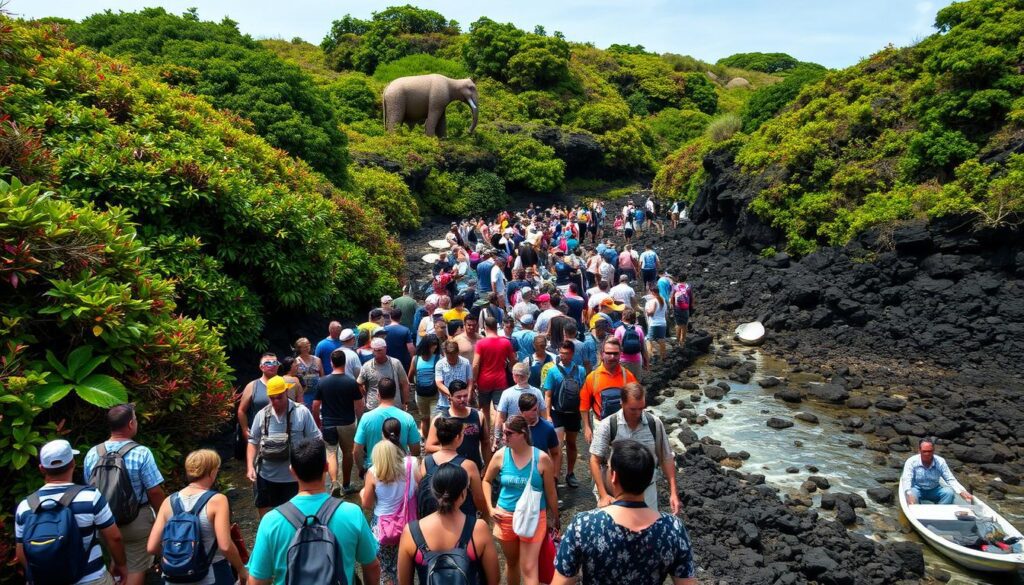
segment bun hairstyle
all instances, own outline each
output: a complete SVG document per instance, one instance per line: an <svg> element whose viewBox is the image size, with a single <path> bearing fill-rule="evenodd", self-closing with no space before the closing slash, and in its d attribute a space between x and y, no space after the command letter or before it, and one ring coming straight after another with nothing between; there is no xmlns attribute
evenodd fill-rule
<svg viewBox="0 0 1024 585"><path fill-rule="evenodd" d="M463 422L459 419L440 416L435 419L434 424L436 431L437 438L441 445L448 445L454 442L463 429Z"/></svg>
<svg viewBox="0 0 1024 585"><path fill-rule="evenodd" d="M437 502L437 512L441 514L448 514L454 511L458 500L466 491L469 485L469 475L461 466L454 465L449 462L438 467L431 480L431 490Z"/></svg>
<svg viewBox="0 0 1024 585"><path fill-rule="evenodd" d="M385 420L382 426L382 439L389 441L400 448L402 448L401 433L402 429L401 422L396 418L392 417Z"/></svg>

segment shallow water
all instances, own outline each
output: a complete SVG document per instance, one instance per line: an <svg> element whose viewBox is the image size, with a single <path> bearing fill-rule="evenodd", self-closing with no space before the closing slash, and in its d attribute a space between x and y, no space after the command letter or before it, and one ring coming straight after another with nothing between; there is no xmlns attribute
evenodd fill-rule
<svg viewBox="0 0 1024 585"><path fill-rule="evenodd" d="M766 376L787 377L791 385L805 381L816 381L814 377L791 374L785 362L755 352L750 356L759 368L749 384L728 380L728 373L712 366L704 359L695 364L699 377L681 379L705 384L712 379L728 382L732 390L722 399L715 402L704 398L688 407L701 414L711 406L723 414L722 418L710 420L706 425L692 427L699 437L710 436L722 442L722 446L730 452L745 451L751 454L740 469L745 472L763 474L769 484L794 495L800 493L800 485L810 474L826 477L831 484L830 492L858 493L866 500L868 508L856 510L859 520L853 530L877 540L920 540L915 533L901 527L898 504L884 505L872 502L865 491L882 485L874 479L881 471L891 471L872 462L875 452L860 448L850 448L847 443L856 440L867 442L862 435L845 433L836 419L845 413L842 409L807 400L799 404L790 404L773 398L776 388L762 389L755 381ZM925 560L929 569L942 569L951 575L950 584L1024 584L1024 575L994 576L971 572L950 562L926 545ZM995 503L998 510L1017 527L1024 526L1024 497L1008 495L1006 500ZM655 409L667 415L678 415L674 405L680 398L689 400L690 391L683 391L680 395L669 397ZM767 419L774 416L794 421L794 427L776 431L766 426ZM802 411L816 415L820 423L812 424L793 419L793 415ZM966 485L983 485L982 479L962 474L957 478ZM733 348L732 354L742 359L747 348ZM799 467L799 473L786 473L786 467ZM816 507L820 501L820 491L812 495ZM828 519L833 512L818 509L822 516ZM811 464L819 470L814 474L806 468ZM730 404L733 399L741 400L740 404ZM884 485L895 491L896 485Z"/></svg>

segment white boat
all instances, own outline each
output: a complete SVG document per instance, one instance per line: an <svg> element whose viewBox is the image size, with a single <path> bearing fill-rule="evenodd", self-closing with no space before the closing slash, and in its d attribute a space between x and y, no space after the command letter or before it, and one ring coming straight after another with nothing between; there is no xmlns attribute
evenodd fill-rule
<svg viewBox="0 0 1024 585"><path fill-rule="evenodd" d="M758 321L752 321L754 322L742 323L735 329L735 336L738 341L745 345L758 345L763 341L765 334L765 329L762 323Z"/></svg>
<svg viewBox="0 0 1024 585"><path fill-rule="evenodd" d="M965 501L958 495L954 504L940 505L927 503L909 504L906 499L906 491L910 488L901 481L898 494L901 510L916 531L932 548L953 561L969 569L986 572L1010 572L1024 570L1024 553L1000 553L983 551L957 544L950 539L958 536L967 537L978 534L978 526L994 523L1006 537L1022 537L1021 532L975 495L971 503Z"/></svg>

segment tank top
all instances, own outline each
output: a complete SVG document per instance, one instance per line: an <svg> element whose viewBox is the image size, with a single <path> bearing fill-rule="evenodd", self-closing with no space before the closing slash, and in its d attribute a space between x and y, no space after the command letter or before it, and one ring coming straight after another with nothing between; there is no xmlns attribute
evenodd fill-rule
<svg viewBox="0 0 1024 585"><path fill-rule="evenodd" d="M211 564L215 563L225 558L217 547L214 547L215 539L215 532L208 515L209 503L198 514L201 532L202 543L206 550L214 549L214 553L211 558ZM188 495L178 491L178 493L183 511L191 511L203 492L198 492ZM196 585L215 585L215 576L212 568L203 580L197 582Z"/></svg>
<svg viewBox="0 0 1024 585"><path fill-rule="evenodd" d="M416 490L416 483L413 477L408 478L408 493L404 489L407 480L404 476L388 484L378 480L374 483L376 502L374 509L374 515L379 517L397 512L401 509L403 497L413 498ZM403 474L408 469L415 469L417 464L414 457L407 456L403 463Z"/></svg>
<svg viewBox="0 0 1024 585"><path fill-rule="evenodd" d="M654 312L649 318L648 323L653 326L662 326L667 325L666 313L667 311L667 303L661 302L655 296L647 295L648 300L652 300L658 305Z"/></svg>
<svg viewBox="0 0 1024 585"><path fill-rule="evenodd" d="M447 418L457 419L463 423L463 440L460 446L456 450L459 455L475 463L479 470L483 471L483 465L481 451L480 451L482 427L480 421L480 414L478 410L471 408L468 416L464 417L458 417L452 416L450 407L443 411L443 415Z"/></svg>
<svg viewBox="0 0 1024 585"><path fill-rule="evenodd" d="M319 377L316 366L318 361L315 356L311 356L310 364L306 364L301 358L296 357L297 371L298 377L302 383L304 390L304 402L307 407L311 408L317 386L319 381Z"/></svg>
<svg viewBox="0 0 1024 585"><path fill-rule="evenodd" d="M531 462L525 465L521 469L516 467L511 449L506 448L503 458L502 468L499 475L500 485L500 492L497 506L507 511L514 511L517 503L524 490L526 483L532 472L531 487L541 492L540 505L542 512L546 505L546 496L543 489L543 479L538 467L540 450L533 446Z"/></svg>
<svg viewBox="0 0 1024 585"><path fill-rule="evenodd" d="M416 374L416 384L421 387L428 387L433 385L435 381L435 368L439 355L434 355L429 360L425 359L421 356L417 356Z"/></svg>
<svg viewBox="0 0 1024 585"><path fill-rule="evenodd" d="M256 379L254 383L252 395L247 413L247 420L251 426L257 412L269 405L269 398L267 394L267 388L262 379Z"/></svg>

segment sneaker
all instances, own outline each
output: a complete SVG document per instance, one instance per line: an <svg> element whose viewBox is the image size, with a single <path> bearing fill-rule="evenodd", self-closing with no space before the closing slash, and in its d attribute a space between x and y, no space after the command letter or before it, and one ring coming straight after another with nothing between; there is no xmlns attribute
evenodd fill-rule
<svg viewBox="0 0 1024 585"><path fill-rule="evenodd" d="M579 482L573 473L569 473L566 478L566 483L570 488L575 488L579 487Z"/></svg>
<svg viewBox="0 0 1024 585"><path fill-rule="evenodd" d="M342 487L339 483L335 482L331 490L331 496L337 498L342 498Z"/></svg>

